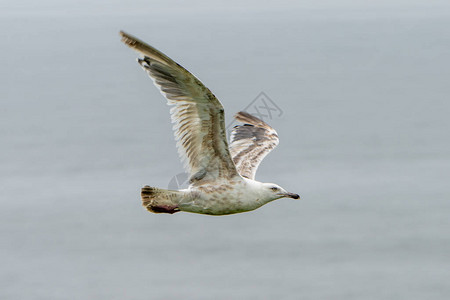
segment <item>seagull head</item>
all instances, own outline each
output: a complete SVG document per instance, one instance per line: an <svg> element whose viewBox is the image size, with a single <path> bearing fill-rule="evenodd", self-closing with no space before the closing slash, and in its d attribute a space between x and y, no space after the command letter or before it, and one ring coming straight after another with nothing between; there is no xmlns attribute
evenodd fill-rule
<svg viewBox="0 0 450 300"><path fill-rule="evenodd" d="M264 190L264 192L267 197L273 200L288 197L286 198L300 199L300 196L297 194L288 192L283 188L276 184L270 183L265 183L263 184Z"/></svg>

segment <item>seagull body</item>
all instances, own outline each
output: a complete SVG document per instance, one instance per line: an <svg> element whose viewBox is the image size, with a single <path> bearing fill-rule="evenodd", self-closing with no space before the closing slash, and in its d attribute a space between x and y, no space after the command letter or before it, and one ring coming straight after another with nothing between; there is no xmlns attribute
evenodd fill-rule
<svg viewBox="0 0 450 300"><path fill-rule="evenodd" d="M277 132L263 121L245 112L240 112L234 117L244 125L235 126L231 134L230 144L227 143L223 107L219 100L192 74L161 52L127 33L120 32L124 43L141 54L143 58L138 59L139 64L148 74L172 107L170 111L179 154L190 176L188 189L169 190L146 186L142 188L141 195L143 206L153 213L173 213L181 211L212 215L226 215L254 210L271 201L285 197L300 199L297 194L290 193L274 183L264 183L254 180L256 171L261 161L279 142Z"/></svg>

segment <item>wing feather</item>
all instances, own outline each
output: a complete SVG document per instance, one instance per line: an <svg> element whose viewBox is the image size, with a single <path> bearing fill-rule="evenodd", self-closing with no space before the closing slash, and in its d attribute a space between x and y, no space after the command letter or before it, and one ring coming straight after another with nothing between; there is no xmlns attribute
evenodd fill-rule
<svg viewBox="0 0 450 300"><path fill-rule="evenodd" d="M277 146L279 142L278 136L275 130L267 124L258 118L246 112L241 111L236 114L235 118L240 122L245 123L242 125L238 125L234 127L231 134L230 149L231 154L237 170L241 176L250 179L254 179L258 166L267 154Z"/></svg>
<svg viewBox="0 0 450 300"><path fill-rule="evenodd" d="M179 154L191 176L191 181L200 180L215 180L219 178L230 178L238 175L230 154L226 137L223 106L217 98L193 75L181 66L159 51L125 32L120 32L124 43L144 56L137 61L148 74L172 107L170 111Z"/></svg>

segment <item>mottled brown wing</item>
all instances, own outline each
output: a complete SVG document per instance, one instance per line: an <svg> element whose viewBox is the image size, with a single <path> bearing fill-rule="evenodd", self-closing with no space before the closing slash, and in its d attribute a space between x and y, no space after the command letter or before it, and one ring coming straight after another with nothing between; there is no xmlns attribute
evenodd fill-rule
<svg viewBox="0 0 450 300"><path fill-rule="evenodd" d="M249 179L254 179L258 166L267 154L278 145L279 141L278 136L275 130L267 124L258 118L246 112L241 111L234 116L238 121L245 124L235 126L232 131L230 141L230 151L235 165L240 175Z"/></svg>
<svg viewBox="0 0 450 300"><path fill-rule="evenodd" d="M187 170L190 174L192 182L204 180L214 180L220 178L230 178L238 175L230 154L227 141L224 120L224 110L219 100L197 78L171 59L159 51L127 33L121 32L122 40L125 44L143 55L143 59L138 59L139 63L148 74L172 107L170 111L179 154Z"/></svg>

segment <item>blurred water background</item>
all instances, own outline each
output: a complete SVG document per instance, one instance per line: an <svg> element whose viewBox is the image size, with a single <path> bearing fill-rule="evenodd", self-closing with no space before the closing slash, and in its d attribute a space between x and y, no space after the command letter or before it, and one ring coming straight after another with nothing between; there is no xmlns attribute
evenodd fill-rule
<svg viewBox="0 0 450 300"><path fill-rule="evenodd" d="M0 66L0 218L1 244L0 299L11 299L448 299L450 295L450 187L449 95L450 91L450 4L446 1L259 1L29 1L13 2L0 2L1 47ZM265 92L284 112L269 122L279 132L281 143L262 163L256 179L277 183L302 196L301 202L283 198L253 212L223 217L215 217L181 213L174 215L152 215L140 207L140 187L146 184L166 188L172 177L183 171L175 149L167 105L161 95L135 61L136 54L119 42L119 29L134 34L167 54L198 76L224 104L228 122L233 114L245 107L261 92Z"/></svg>

